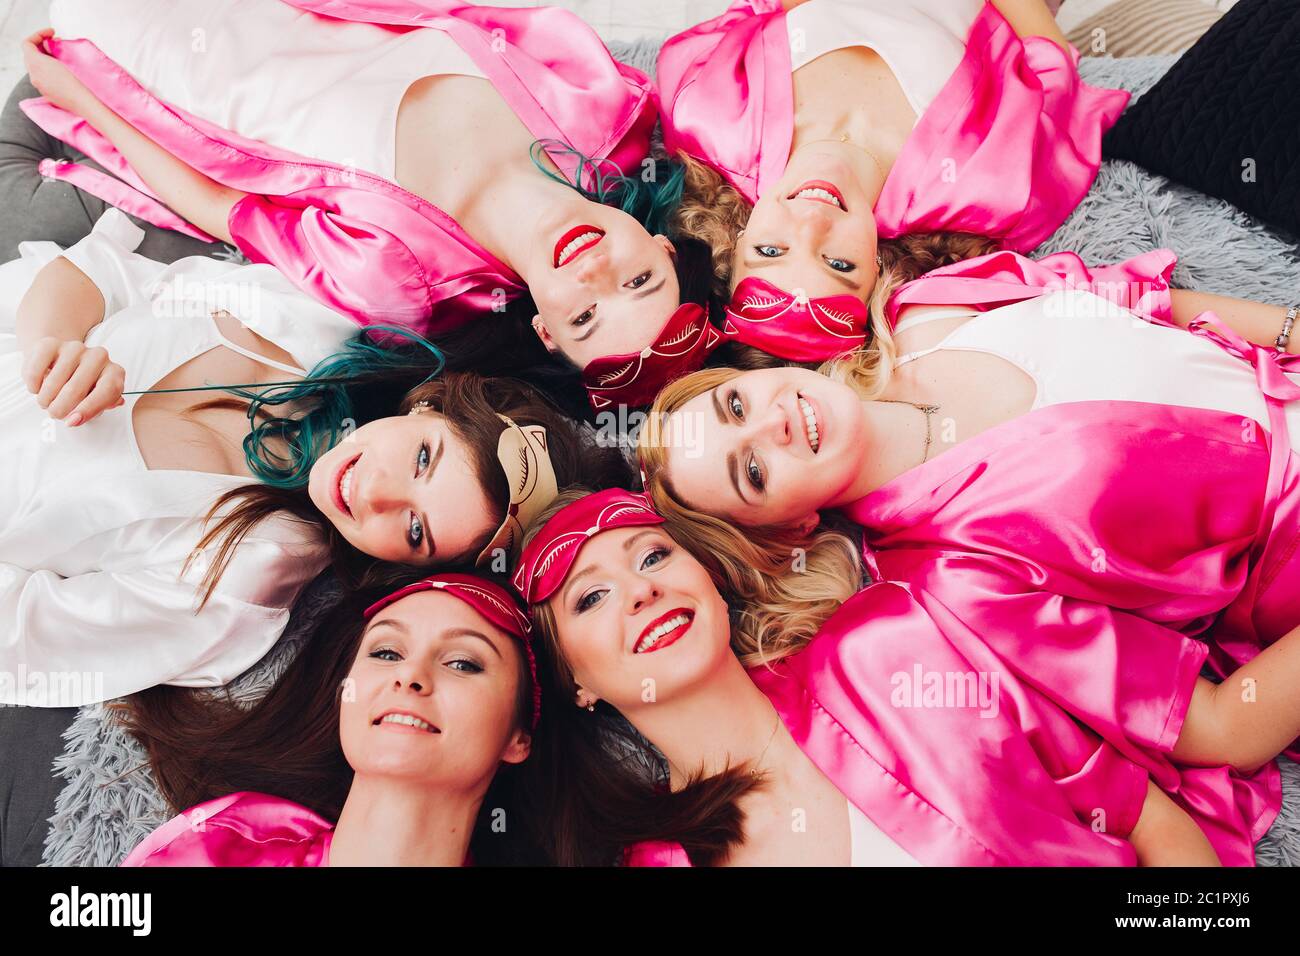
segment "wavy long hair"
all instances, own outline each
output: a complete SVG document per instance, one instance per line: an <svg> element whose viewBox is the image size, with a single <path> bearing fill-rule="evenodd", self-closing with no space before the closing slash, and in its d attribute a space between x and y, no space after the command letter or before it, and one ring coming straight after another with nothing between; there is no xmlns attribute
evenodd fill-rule
<svg viewBox="0 0 1300 956"><path fill-rule="evenodd" d="M336 822L355 776L343 753L339 737L340 691L358 652L365 625L361 612L372 602L423 575L408 571L394 573L385 581L343 595L305 635L301 649L269 691L255 702L237 697L230 688L204 689L158 686L111 705L113 715L144 745L158 789L177 814L208 800L245 790L266 793L301 804ZM492 828L489 809L504 808L512 822L534 812L519 789L519 765L502 765L489 789L470 843L476 864L542 863L526 834L537 827L511 827L505 836ZM529 728L533 698L526 659L520 654L520 691L515 703L518 727ZM467 571L503 583L478 570Z"/></svg>

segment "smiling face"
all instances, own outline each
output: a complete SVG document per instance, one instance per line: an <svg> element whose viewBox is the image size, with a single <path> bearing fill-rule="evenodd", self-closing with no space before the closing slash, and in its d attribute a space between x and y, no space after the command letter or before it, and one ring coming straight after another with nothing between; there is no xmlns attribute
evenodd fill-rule
<svg viewBox="0 0 1300 956"><path fill-rule="evenodd" d="M521 763L529 752L529 735L520 726L520 694L526 666L521 645L457 597L434 590L413 593L384 608L368 623L344 688L340 710L340 740L345 757L356 773L418 780L432 785L460 789L485 788L501 763Z"/></svg>
<svg viewBox="0 0 1300 956"><path fill-rule="evenodd" d="M687 507L749 527L801 525L814 520L818 511L852 500L854 483L861 477L869 450L862 404L853 390L809 369L786 367L747 372L698 395L669 415L664 425L664 435L690 435L690 441L669 441L664 477Z"/></svg>
<svg viewBox="0 0 1300 956"><path fill-rule="evenodd" d="M605 700L631 720L638 709L702 686L730 657L727 607L703 566L658 527L631 527L604 531L587 540L565 581L550 601L560 648L583 695ZM647 685L655 689L650 701L645 700Z"/></svg>
<svg viewBox="0 0 1300 956"><path fill-rule="evenodd" d="M808 148L793 156L783 176L757 200L735 249L732 272L732 288L748 275L760 277L790 293L802 289L810 298L850 294L867 303L879 273L876 264L878 239L872 201L862 187L859 174L835 149Z"/></svg>
<svg viewBox="0 0 1300 956"><path fill-rule="evenodd" d="M478 481L469 447L454 433L443 416L428 412L380 419L364 425L323 455L311 469L308 486L310 500L351 545L368 555L384 560L415 565L446 565L474 557L502 520Z"/></svg>
<svg viewBox="0 0 1300 956"><path fill-rule="evenodd" d="M537 244L536 257L525 277L538 312L533 327L548 350L559 352L580 369L596 358L639 351L652 343L679 303L680 291L672 257L673 246L663 235L651 236L632 216L612 207L579 199L539 230L543 239Z"/></svg>

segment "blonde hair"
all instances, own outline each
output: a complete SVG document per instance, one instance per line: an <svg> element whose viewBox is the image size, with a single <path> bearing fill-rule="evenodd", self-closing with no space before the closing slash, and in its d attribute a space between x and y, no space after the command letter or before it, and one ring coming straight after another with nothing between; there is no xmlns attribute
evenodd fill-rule
<svg viewBox="0 0 1300 956"><path fill-rule="evenodd" d="M645 472L645 488L665 522L665 529L706 567L733 609L732 645L744 665L769 664L801 649L814 637L826 619L863 585L858 547L844 534L823 528L805 536L796 529L781 527L737 528L727 520L693 510L684 504L673 488L666 467L668 441L664 433L667 417L693 398L743 373L730 368L705 369L669 384L660 392L641 432L638 449Z"/></svg>

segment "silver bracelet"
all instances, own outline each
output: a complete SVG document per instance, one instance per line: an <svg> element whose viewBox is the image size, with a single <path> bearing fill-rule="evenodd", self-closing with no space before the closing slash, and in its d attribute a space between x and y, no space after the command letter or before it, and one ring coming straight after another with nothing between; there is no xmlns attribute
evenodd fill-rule
<svg viewBox="0 0 1300 956"><path fill-rule="evenodd" d="M1290 338L1290 334L1297 318L1300 313L1300 306L1292 306L1287 310L1281 332L1277 337L1275 341L1276 348L1280 351L1286 351Z"/></svg>

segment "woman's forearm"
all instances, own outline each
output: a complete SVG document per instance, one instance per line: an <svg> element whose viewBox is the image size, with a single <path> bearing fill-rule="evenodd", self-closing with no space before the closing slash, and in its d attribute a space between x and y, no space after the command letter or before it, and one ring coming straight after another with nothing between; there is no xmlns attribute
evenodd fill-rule
<svg viewBox="0 0 1300 956"><path fill-rule="evenodd" d="M1220 866L1221 862L1205 834L1189 815L1149 780L1148 791L1137 823L1129 836L1141 866Z"/></svg>
<svg viewBox="0 0 1300 956"><path fill-rule="evenodd" d="M1068 41L1043 0L992 0L993 4L1022 39L1034 36L1045 37L1064 49L1068 47Z"/></svg>
<svg viewBox="0 0 1300 956"><path fill-rule="evenodd" d="M1196 765L1229 765L1243 772L1250 772L1277 756L1300 735L1300 628L1296 628L1265 648L1250 661L1226 677L1220 685L1198 678L1179 737L1171 753L1175 758Z"/></svg>
<svg viewBox="0 0 1300 956"><path fill-rule="evenodd" d="M67 259L60 257L53 260L40 270L18 306L16 317L16 332L21 350L26 353L35 342L47 337L54 337L63 341L84 340L88 332L104 319L105 301L99 289L80 269Z"/></svg>
<svg viewBox="0 0 1300 956"><path fill-rule="evenodd" d="M111 142L144 181L168 207L197 227L225 242L233 242L227 223L231 209L246 193L220 184L178 158L138 130L100 101L96 100L84 111L83 118Z"/></svg>
<svg viewBox="0 0 1300 956"><path fill-rule="evenodd" d="M1248 341L1266 347L1273 347L1278 336L1282 330L1287 308L1214 294L1187 290L1171 290L1174 323L1186 328L1199 314L1208 310L1214 312L1223 323ZM1300 352L1300 321L1297 322L1286 351L1292 353ZM1299 293L1296 304L1300 304Z"/></svg>

